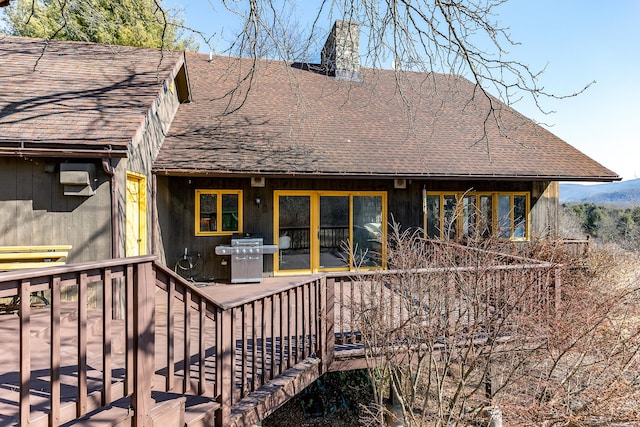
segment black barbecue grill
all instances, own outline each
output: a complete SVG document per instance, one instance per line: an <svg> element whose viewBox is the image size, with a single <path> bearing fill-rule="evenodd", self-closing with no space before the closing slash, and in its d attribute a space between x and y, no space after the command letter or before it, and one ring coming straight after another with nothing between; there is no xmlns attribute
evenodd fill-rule
<svg viewBox="0 0 640 427"><path fill-rule="evenodd" d="M276 245L263 245L263 238L248 237L236 238L231 239L231 246L217 246L214 252L218 255L231 255L231 283L258 283L262 281L263 263L263 254L274 254L278 249Z"/></svg>

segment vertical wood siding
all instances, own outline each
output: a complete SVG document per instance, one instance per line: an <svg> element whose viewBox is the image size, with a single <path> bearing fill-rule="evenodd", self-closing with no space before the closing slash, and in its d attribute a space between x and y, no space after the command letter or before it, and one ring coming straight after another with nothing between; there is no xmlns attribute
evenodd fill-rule
<svg viewBox="0 0 640 427"><path fill-rule="evenodd" d="M90 197L68 196L63 195L63 187L59 182L59 169L60 159L38 159L0 158L0 236L0 245L33 245L72 244L73 248L67 260L70 263L111 258L110 225L110 191L108 179L100 164L96 163L97 176L96 194ZM46 172L45 167L54 168L52 172Z"/></svg>
<svg viewBox="0 0 640 427"><path fill-rule="evenodd" d="M531 193L530 220L532 235L539 236L546 230L556 228L558 203L546 190L551 184L547 182L487 181L442 181L411 180L405 189L395 189L393 179L357 179L267 178L265 188L251 187L250 178L172 177L158 176L158 223L160 228L158 245L164 249L166 265L172 269L187 247L189 252L200 252L204 257L204 275L208 278L223 280L230 277L228 257L216 256L214 250L216 246L230 243L230 236L195 236L194 226L195 204L195 189L238 189L243 191L244 232L263 236L265 244L275 244L273 236L273 191L278 190L373 191L386 191L388 196L388 222L393 220L406 227L423 227L422 200L422 189L429 191L464 191L472 189L479 192L492 191L526 191ZM267 275L273 272L273 257L267 254L264 258L264 271ZM256 196L260 198L260 205L255 203Z"/></svg>

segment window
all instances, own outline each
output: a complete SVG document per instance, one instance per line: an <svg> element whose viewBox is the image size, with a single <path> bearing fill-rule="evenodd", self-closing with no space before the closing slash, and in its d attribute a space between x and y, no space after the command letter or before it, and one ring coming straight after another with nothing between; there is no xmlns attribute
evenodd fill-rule
<svg viewBox="0 0 640 427"><path fill-rule="evenodd" d="M195 225L196 235L228 235L242 231L242 191L238 190L196 190L195 205Z"/></svg>
<svg viewBox="0 0 640 427"><path fill-rule="evenodd" d="M529 236L528 220L529 204L529 194L525 192L514 193L510 192L479 193L473 192L461 193L457 192L428 192L425 196L424 204L425 208L425 235L430 238L453 240L468 237L490 237L496 231L498 237L503 239L518 240L528 240Z"/></svg>

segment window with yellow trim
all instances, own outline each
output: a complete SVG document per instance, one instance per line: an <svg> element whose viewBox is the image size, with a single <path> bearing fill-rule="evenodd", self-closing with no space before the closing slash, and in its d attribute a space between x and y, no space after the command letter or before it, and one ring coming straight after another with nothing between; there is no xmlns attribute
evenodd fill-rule
<svg viewBox="0 0 640 427"><path fill-rule="evenodd" d="M519 240L529 240L529 234L529 192L425 192L424 205L425 235L430 238L445 240L450 240L496 236L502 239Z"/></svg>
<svg viewBox="0 0 640 427"><path fill-rule="evenodd" d="M242 231L242 190L196 190L195 199L195 225L196 235L228 235Z"/></svg>

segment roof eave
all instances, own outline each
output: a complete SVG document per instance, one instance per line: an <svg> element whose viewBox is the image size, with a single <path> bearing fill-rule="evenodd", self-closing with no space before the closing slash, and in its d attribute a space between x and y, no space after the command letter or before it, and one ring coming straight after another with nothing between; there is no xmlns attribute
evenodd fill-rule
<svg viewBox="0 0 640 427"><path fill-rule="evenodd" d="M227 177L232 176L240 178L247 178L253 176L263 176L275 178L313 178L336 179L341 178L364 179L408 179L453 180L457 179L464 180L490 180L513 181L557 181L580 182L610 182L623 180L619 175L594 175L590 176L572 175L539 175L521 174L517 175L487 174L439 174L391 173L384 174L376 173L352 172L304 172L282 171L233 171L182 169L153 168L153 173L157 175L174 176Z"/></svg>
<svg viewBox="0 0 640 427"><path fill-rule="evenodd" d="M124 158L128 157L128 150L98 149L81 149L65 147L61 148L48 148L0 147L0 157L42 157L65 158Z"/></svg>

